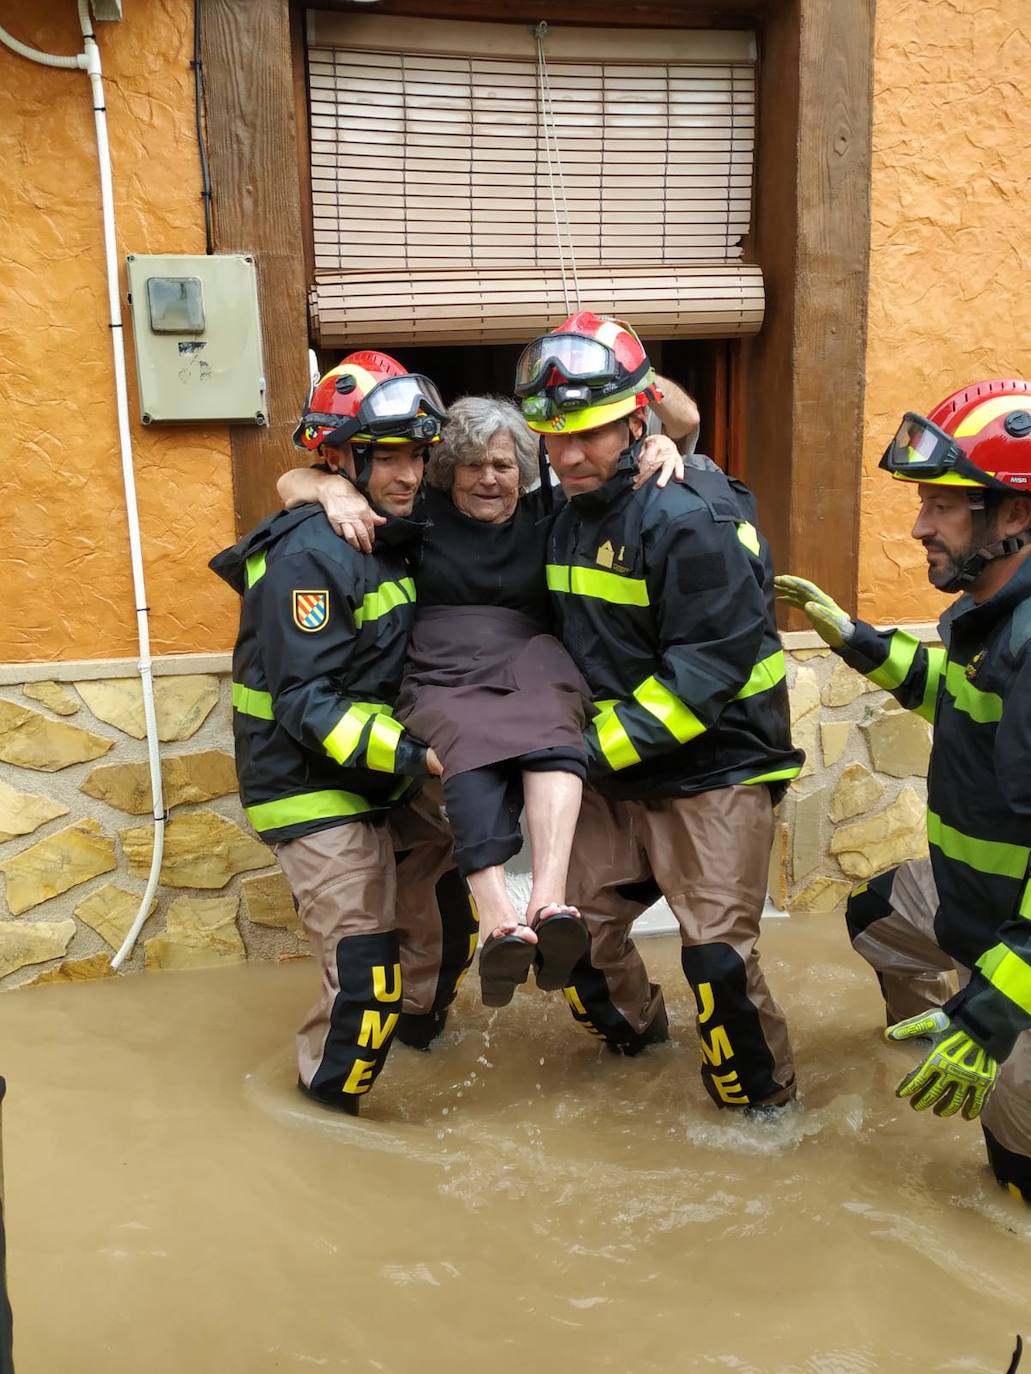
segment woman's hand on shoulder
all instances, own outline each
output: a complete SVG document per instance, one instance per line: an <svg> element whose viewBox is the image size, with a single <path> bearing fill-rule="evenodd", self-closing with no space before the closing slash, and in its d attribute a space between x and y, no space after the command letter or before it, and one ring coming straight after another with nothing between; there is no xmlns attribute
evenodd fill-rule
<svg viewBox="0 0 1031 1374"><path fill-rule="evenodd" d="M657 474L656 485L664 489L671 477L680 482L684 475L684 462L683 457L673 440L667 436L659 434L644 437L638 457L638 473L634 482L634 490L638 489Z"/></svg>
<svg viewBox="0 0 1031 1374"><path fill-rule="evenodd" d="M333 531L360 552L372 553L376 526L386 523L385 518L373 511L365 497L350 481L333 473L323 472L310 468L298 468L282 474L277 481L277 490L286 507L291 508L307 503L321 504Z"/></svg>

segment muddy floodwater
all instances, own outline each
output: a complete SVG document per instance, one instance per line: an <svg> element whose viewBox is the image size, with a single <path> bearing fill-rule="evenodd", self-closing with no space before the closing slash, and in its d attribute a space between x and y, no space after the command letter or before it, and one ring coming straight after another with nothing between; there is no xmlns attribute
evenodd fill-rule
<svg viewBox="0 0 1031 1374"><path fill-rule="evenodd" d="M749 1125L712 1107L698 1080L692 1006L673 937L649 938L644 954L665 985L674 1041L633 1061L614 1058L571 1021L559 994L526 993L504 1010L485 1012L470 976L442 1045L427 1055L397 1046L361 1121L321 1114L295 1091L291 1040L317 975L310 961L150 976L5 994L0 1001L0 1067L10 1081L3 1126L11 1282L18 1374L232 1374L324 1370L476 1374L675 1374L680 1371L962 1371L1004 1374L1017 1330L1031 1333L1031 1211L996 1188L984 1166L979 1127L918 1116L889 1091L914 1054L878 1040L881 1012L874 979L848 949L836 916L767 922L763 950L771 982L790 1015L804 1104L773 1125Z"/></svg>

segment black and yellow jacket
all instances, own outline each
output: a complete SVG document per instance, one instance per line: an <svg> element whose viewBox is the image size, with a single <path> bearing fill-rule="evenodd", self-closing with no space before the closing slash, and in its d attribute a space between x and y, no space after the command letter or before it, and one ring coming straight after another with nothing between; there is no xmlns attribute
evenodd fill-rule
<svg viewBox="0 0 1031 1374"><path fill-rule="evenodd" d="M586 734L592 786L608 797L627 800L685 796L737 783L769 784L776 798L799 772L805 756L791 744L784 657L774 621L769 551L755 530L750 493L717 470L689 470L683 481L659 490L652 481L636 492L631 487L636 470L633 448L622 455L614 476L598 490L574 496L555 516L547 573L563 642L589 684L597 712Z"/></svg>
<svg viewBox="0 0 1031 1374"><path fill-rule="evenodd" d="M422 538L418 522L393 519L378 529L373 555L360 554L334 534L320 505L309 504L271 517L209 563L243 598L240 629L233 660L233 697L237 774L246 814L257 833L267 842L286 841L349 821L374 819L418 789L414 779L426 776L426 749L392 718L414 613L415 592L405 554Z"/></svg>
<svg viewBox="0 0 1031 1374"><path fill-rule="evenodd" d="M966 593L952 605L938 623L944 647L928 647L901 629L879 632L861 621L840 656L935 726L928 780L928 842L939 902L935 923L937 941L949 955L974 971L968 985L946 1007L953 1019L999 1060L1008 1056L1018 1033L1031 1026L1031 625L1031 562L1025 562L999 592L979 605Z"/></svg>

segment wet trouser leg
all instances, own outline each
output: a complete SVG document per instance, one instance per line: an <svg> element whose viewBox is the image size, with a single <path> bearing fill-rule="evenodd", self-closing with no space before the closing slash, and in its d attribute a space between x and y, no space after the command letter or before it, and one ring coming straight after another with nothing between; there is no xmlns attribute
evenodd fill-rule
<svg viewBox="0 0 1031 1374"><path fill-rule="evenodd" d="M304 1088L331 1105L356 1112L360 1097L372 1087L385 1062L401 1010L402 978L394 920L396 887L394 859L387 824L356 822L327 829L275 847L322 975L320 996L297 1033L299 1075Z"/></svg>
<svg viewBox="0 0 1031 1374"><path fill-rule="evenodd" d="M847 919L854 948L871 964L880 979L890 1023L941 1005L952 994L952 970L957 972L962 984L970 972L953 961L937 944L934 925L938 901L929 860L911 860L859 887L848 902ZM999 1182L1031 1202L1031 1031L1020 1036L1010 1057L1001 1065L998 1079L981 1118L990 1164Z"/></svg>
<svg viewBox="0 0 1031 1374"><path fill-rule="evenodd" d="M413 802L390 813L389 825L397 861L397 901L396 918L404 991L402 1016L397 1028L398 1039L412 1047L424 1050L444 1028L449 1008L475 953L478 927L466 887L455 867L451 833L442 813L440 782L428 782Z"/></svg>
<svg viewBox="0 0 1031 1374"><path fill-rule="evenodd" d="M772 809L767 788L742 786L715 790L695 797L643 803L612 803L586 792L573 852L569 893L586 917L591 935L590 969L577 966L573 987L591 1023L605 1034L604 1013L611 1007L638 1037L661 1005L659 990L651 984L629 932L632 919L651 901L664 894L680 924L683 945L682 964L695 993L703 1054L702 1077L708 1093L719 1106L783 1102L795 1094L794 1076L784 1016L768 989L758 961L757 938L765 895L772 835ZM649 879L658 887L647 892Z"/></svg>
<svg viewBox="0 0 1031 1374"><path fill-rule="evenodd" d="M666 1015L659 986L652 984L631 936L632 923L660 894L654 886L646 854L636 838L633 809L627 804L610 803L589 789L585 790L573 843L567 885L568 899L581 911L590 934L590 954L576 965L565 993L575 1020L618 1052L635 1055L649 1043L666 1038Z"/></svg>
<svg viewBox="0 0 1031 1374"><path fill-rule="evenodd" d="M773 830L772 804L767 787L738 785L642 806L640 821L652 870L680 925L683 945L682 965L696 998L698 1030L702 1054L701 1075L706 1090L718 1107L784 1103L795 1095L795 1078L785 1016L770 992L759 961L758 938L767 885Z"/></svg>
<svg viewBox="0 0 1031 1374"><path fill-rule="evenodd" d="M942 1005L953 993L953 960L939 948L934 935L933 922L938 900L929 860L909 861L859 885L850 895L846 908L846 922L852 946L875 970L884 996L888 1025Z"/></svg>

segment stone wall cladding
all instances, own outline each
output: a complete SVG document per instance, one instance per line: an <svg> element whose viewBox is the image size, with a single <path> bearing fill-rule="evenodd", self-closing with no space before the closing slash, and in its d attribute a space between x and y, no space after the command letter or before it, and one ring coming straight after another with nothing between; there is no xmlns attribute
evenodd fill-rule
<svg viewBox="0 0 1031 1374"><path fill-rule="evenodd" d="M109 961L135 916L145 885L153 834L145 743L139 736L139 687L122 666L87 682L67 663L56 670L63 681L0 684L0 770L0 989L111 976ZM307 948L284 880L269 849L256 840L242 815L232 765L230 681L227 673L187 670L155 679L168 822L161 887L126 970L207 967L241 960L299 957ZM841 906L853 884L902 859L926 852L923 809L930 728L823 649L795 647L787 656L795 738L808 752L806 767L779 807L770 888L775 903L794 911L831 911Z"/></svg>
<svg viewBox="0 0 1031 1374"><path fill-rule="evenodd" d="M931 735L930 726L852 670L826 647L788 651L788 678L795 742L807 750L807 764L777 810L777 834L770 876L770 894L778 906L796 912L831 911L841 906L853 885L905 859L925 855L926 774Z"/></svg>
<svg viewBox="0 0 1031 1374"><path fill-rule="evenodd" d="M17 684L0 686L0 869L4 889L0 907L0 988L110 976L109 962L135 915L145 888L153 830L145 740L138 739L139 682L120 671L98 681ZM232 764L230 681L224 673L189 673L155 679L166 803L169 813L161 887L125 971L210 966L252 958L296 957L307 950L287 889L270 850L256 840L241 812ZM57 670L67 680L67 664Z"/></svg>

